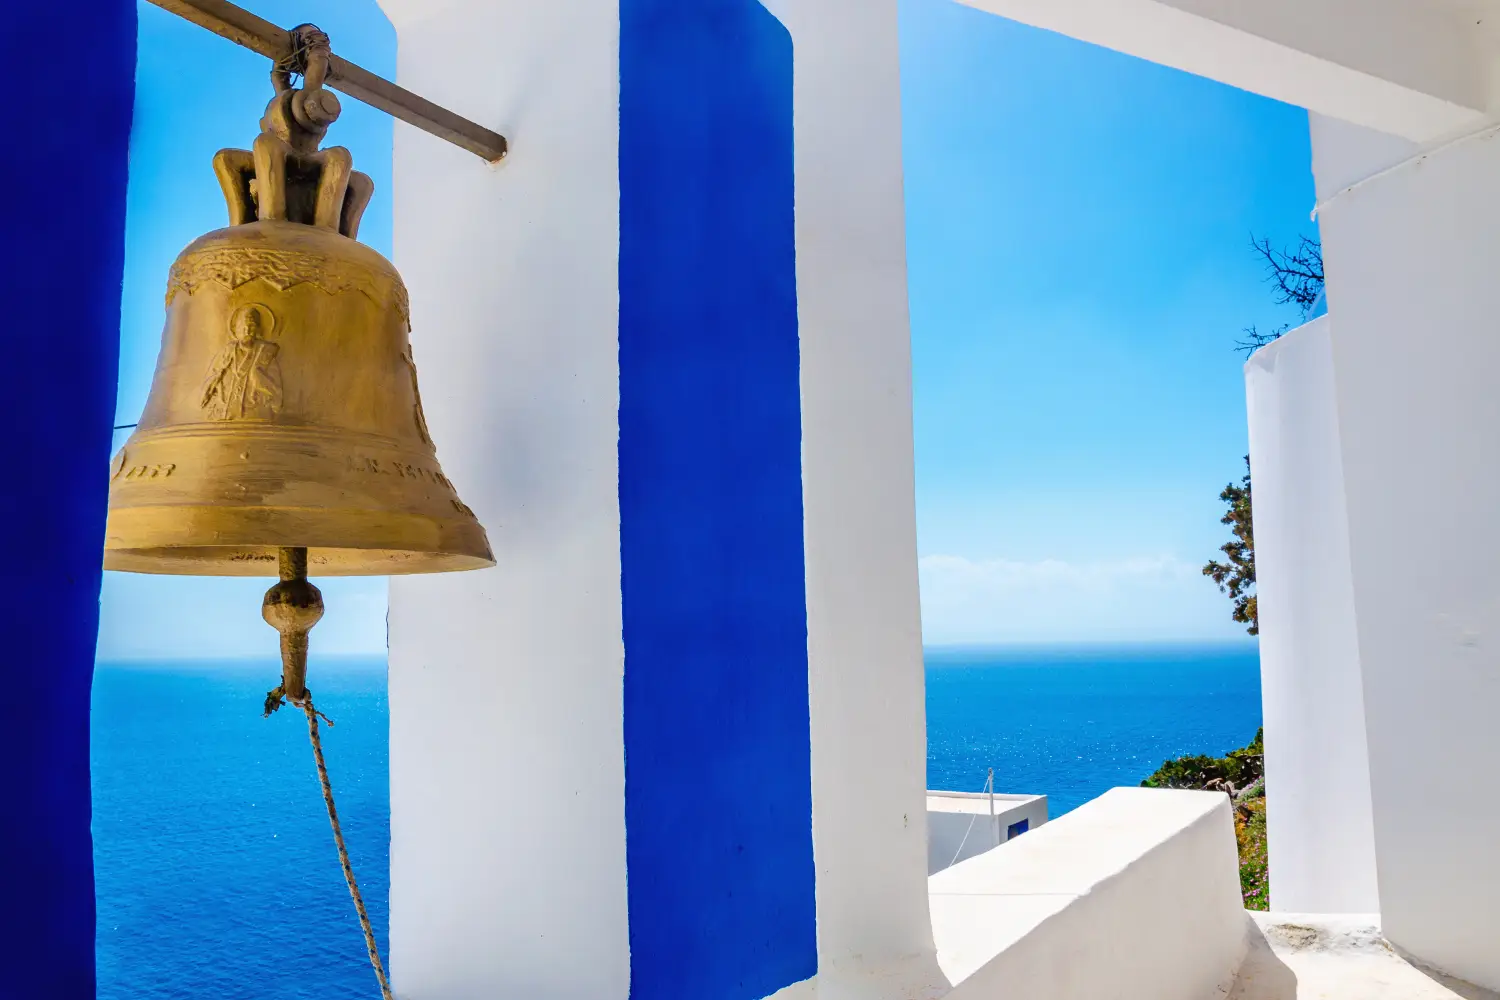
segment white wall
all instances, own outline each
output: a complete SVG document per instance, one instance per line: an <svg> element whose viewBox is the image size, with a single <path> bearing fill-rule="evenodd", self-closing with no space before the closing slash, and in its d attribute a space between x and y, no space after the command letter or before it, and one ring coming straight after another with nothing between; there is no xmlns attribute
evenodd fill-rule
<svg viewBox="0 0 1500 1000"><path fill-rule="evenodd" d="M1293 331L1255 353L1245 365L1253 486L1269 845L1271 905L1277 910L1314 913L1371 913L1379 911L1363 696L1356 631L1329 317L1324 317Z"/></svg>
<svg viewBox="0 0 1500 1000"><path fill-rule="evenodd" d="M499 565L479 573L393 579L390 605L391 969L397 993L413 1000L469 1000L507 995L577 1000L624 1000L628 990L621 684L622 648L617 475L618 9L612 0L430 4L423 0L382 0L399 36L399 79L418 93L507 134L514 154L499 167L398 122L395 143L395 260L410 288L425 412L445 470L488 530Z"/></svg>
<svg viewBox="0 0 1500 1000"><path fill-rule="evenodd" d="M1119 787L1009 844L937 873L930 880L934 930L942 968L953 985L950 1000L996 1000L1013 997L1058 1000L1201 1000L1224 995L1246 951L1248 926L1241 900L1229 797L1216 793Z"/></svg>
<svg viewBox="0 0 1500 1000"><path fill-rule="evenodd" d="M1461 144L1334 200L1322 213L1334 366L1358 635L1362 665L1382 921L1390 941L1432 964L1490 989L1500 987L1500 852L1495 849L1500 799L1492 793L1494 763L1500 756L1500 534L1495 529L1500 466L1496 459L1500 430L1500 338L1495 331L1500 309L1500 140ZM1315 167L1322 196L1401 157L1401 145L1348 124L1313 118Z"/></svg>
<svg viewBox="0 0 1500 1000"><path fill-rule="evenodd" d="M994 816L990 815L991 797L984 793L928 791L927 799L928 871L930 875L996 847L1009 839L1009 827L1025 820L1029 832L1045 824L1048 818L1047 796L996 793L993 797Z"/></svg>

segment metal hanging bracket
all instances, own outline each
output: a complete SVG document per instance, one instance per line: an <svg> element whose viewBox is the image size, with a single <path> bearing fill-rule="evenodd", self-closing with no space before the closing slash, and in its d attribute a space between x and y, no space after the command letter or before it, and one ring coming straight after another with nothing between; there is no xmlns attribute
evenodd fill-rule
<svg viewBox="0 0 1500 1000"><path fill-rule="evenodd" d="M494 164L505 157L509 147L504 136L460 116L334 54L329 59L326 85L473 153ZM270 59L279 65L294 65L298 54L294 31L288 31L226 0L150 0L153 4Z"/></svg>

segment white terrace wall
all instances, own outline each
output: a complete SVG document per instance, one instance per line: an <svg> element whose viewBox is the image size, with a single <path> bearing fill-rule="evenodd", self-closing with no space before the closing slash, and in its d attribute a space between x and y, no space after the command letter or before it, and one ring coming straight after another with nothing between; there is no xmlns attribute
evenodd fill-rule
<svg viewBox="0 0 1500 1000"><path fill-rule="evenodd" d="M1028 834L931 876L931 907L939 959L952 988L950 1000L1206 1000L1226 994L1247 948L1248 922L1241 903L1230 800L1222 793L1118 787Z"/></svg>
<svg viewBox="0 0 1500 1000"><path fill-rule="evenodd" d="M1500 495L1500 339L1495 321L1500 312L1500 138L1464 142L1371 181L1327 204L1321 215L1332 329L1331 344L1367 735L1382 923L1389 940L1427 962L1482 986L1500 989L1500 850L1500 799L1492 791L1495 762L1500 755L1500 542L1495 522ZM1325 198L1410 156L1410 143L1314 115L1312 136L1319 195Z"/></svg>
<svg viewBox="0 0 1500 1000"><path fill-rule="evenodd" d="M1379 910L1363 696L1356 630L1329 318L1325 316L1289 333L1253 354L1245 366L1252 471L1267 794L1271 905L1277 910L1312 913L1373 913Z"/></svg>

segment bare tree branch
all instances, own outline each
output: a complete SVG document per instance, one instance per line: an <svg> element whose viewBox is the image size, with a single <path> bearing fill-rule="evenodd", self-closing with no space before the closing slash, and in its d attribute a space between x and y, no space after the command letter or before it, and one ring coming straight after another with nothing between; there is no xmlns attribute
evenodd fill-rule
<svg viewBox="0 0 1500 1000"><path fill-rule="evenodd" d="M1266 280L1275 286L1275 300L1278 305L1295 305L1306 319L1322 296L1325 285L1321 244L1316 240L1303 235L1294 248L1276 249L1267 239L1251 236L1251 250L1264 261L1267 273ZM1254 326L1246 328L1235 344L1236 351L1248 354L1277 339L1291 329L1291 324L1285 324L1267 333L1262 333Z"/></svg>
<svg viewBox="0 0 1500 1000"><path fill-rule="evenodd" d="M1303 235L1295 248L1277 250L1267 238L1251 239L1252 250L1265 261L1268 280L1276 285L1276 303L1295 305L1306 315L1316 303L1323 290L1325 282L1321 243Z"/></svg>
<svg viewBox="0 0 1500 1000"><path fill-rule="evenodd" d="M1276 340L1290 329L1290 324L1284 324L1268 334L1259 332L1257 328L1253 325L1244 329L1240 340L1236 341L1235 350L1248 355L1263 346Z"/></svg>

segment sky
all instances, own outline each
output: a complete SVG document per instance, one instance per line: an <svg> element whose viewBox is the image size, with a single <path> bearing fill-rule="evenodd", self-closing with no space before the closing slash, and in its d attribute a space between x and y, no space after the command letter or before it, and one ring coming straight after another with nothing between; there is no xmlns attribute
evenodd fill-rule
<svg viewBox="0 0 1500 1000"><path fill-rule="evenodd" d="M1295 108L1014 23L944 0L902 0L903 149L907 200L920 562L925 640L930 644L1230 639L1244 636L1225 597L1199 571L1228 537L1217 493L1242 473L1246 442L1242 358L1233 348L1241 328L1299 321L1293 309L1276 306L1248 244L1253 234L1281 245L1316 233L1306 113ZM248 147L270 93L265 60L142 2L137 102L132 138L118 424L134 423L146 398L160 337L166 271L183 245L227 220L209 161L219 147ZM266 581L104 574L100 659L274 655L275 638L257 611ZM243 5L284 26L311 19L330 33L338 53L388 78L394 73L395 34L373 0L244 0ZM375 653L385 649L385 585L382 579L319 580L329 610L313 637L322 652ZM378 187L360 238L389 254L391 120L349 98L329 140L348 147Z"/></svg>
<svg viewBox="0 0 1500 1000"><path fill-rule="evenodd" d="M952 643L1226 639L1245 636L1229 616L1230 603L1200 571L1229 537L1218 493L1243 474L1247 442L1242 365L1234 340L1248 324L1266 329L1301 320L1293 308L1277 307L1249 245L1252 234L1281 245L1318 232L1308 220L1314 197L1306 111L940 0L904 0L902 8L903 137L913 349L918 519L924 638L930 644Z"/></svg>

